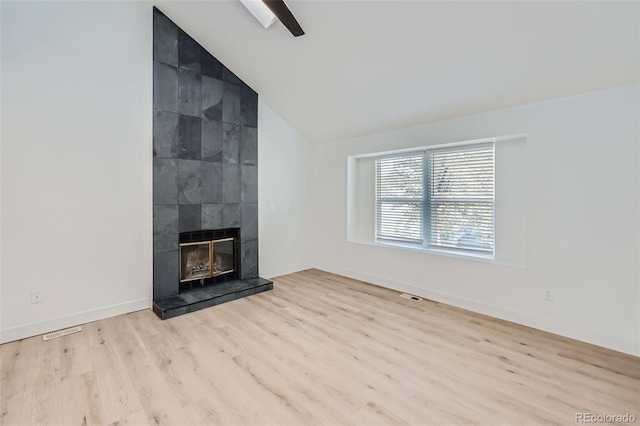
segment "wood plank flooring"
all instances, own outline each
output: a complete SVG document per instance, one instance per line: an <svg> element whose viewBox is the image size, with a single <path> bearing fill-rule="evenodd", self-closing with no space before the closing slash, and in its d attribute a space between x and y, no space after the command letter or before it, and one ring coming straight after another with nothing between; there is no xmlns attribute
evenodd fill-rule
<svg viewBox="0 0 640 426"><path fill-rule="evenodd" d="M161 322L149 309L88 324L83 332L44 342L40 336L0 345L0 425L140 425L144 424L175 425L392 425L471 424L489 425L576 424L576 413L633 415L640 424L640 358L626 355L430 301L416 302L400 298L397 292L320 271L309 270L274 279L274 290Z"/></svg>

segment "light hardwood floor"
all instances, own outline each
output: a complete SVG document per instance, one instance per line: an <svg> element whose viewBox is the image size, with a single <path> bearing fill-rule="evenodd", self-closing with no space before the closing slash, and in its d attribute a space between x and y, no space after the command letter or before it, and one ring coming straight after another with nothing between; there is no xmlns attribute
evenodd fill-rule
<svg viewBox="0 0 640 426"><path fill-rule="evenodd" d="M87 324L82 332L45 342L36 337L1 345L1 425L52 424L56 425L113 424L231 425L252 424L279 425L472 424L575 424L576 413L611 414L632 414L640 424L640 359L426 300L416 302L400 298L397 292L316 270L310 270L276 278L274 290L165 321L148 310Z"/></svg>

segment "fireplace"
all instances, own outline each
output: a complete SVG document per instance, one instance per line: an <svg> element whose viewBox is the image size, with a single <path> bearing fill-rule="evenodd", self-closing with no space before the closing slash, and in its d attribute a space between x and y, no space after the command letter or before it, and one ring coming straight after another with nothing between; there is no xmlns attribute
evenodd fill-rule
<svg viewBox="0 0 640 426"><path fill-rule="evenodd" d="M178 250L165 258L158 269L154 266L154 271L162 271L161 267L170 266L175 271L174 275L157 273L157 277L166 277L177 290L175 294L154 300L153 310L162 320L210 307L273 289L273 282L257 276L257 263L251 263L251 251L257 248L251 241L241 241L241 228L226 228L224 229L208 229L178 233Z"/></svg>
<svg viewBox="0 0 640 426"><path fill-rule="evenodd" d="M235 272L235 238L225 238L206 242L186 243L180 244L180 283L196 280L202 280L209 278L231 273Z"/></svg>
<svg viewBox="0 0 640 426"><path fill-rule="evenodd" d="M240 244L238 237L239 231L238 227L218 230L205 230L180 233L179 238L179 278L181 291L231 280L236 280L240 277L238 256Z"/></svg>
<svg viewBox="0 0 640 426"><path fill-rule="evenodd" d="M273 282L259 278L258 234L258 94L159 10L153 7L153 308L159 317L166 319L273 289Z"/></svg>

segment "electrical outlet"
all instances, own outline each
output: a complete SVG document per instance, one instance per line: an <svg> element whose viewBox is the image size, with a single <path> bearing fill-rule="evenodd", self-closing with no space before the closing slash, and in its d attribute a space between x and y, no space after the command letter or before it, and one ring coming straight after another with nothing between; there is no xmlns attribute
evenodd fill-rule
<svg viewBox="0 0 640 426"><path fill-rule="evenodd" d="M551 289L546 289L544 295L544 300L549 301L554 301L554 291Z"/></svg>
<svg viewBox="0 0 640 426"><path fill-rule="evenodd" d="M43 301L43 290L33 290L31 294L31 303L34 304L42 303Z"/></svg>

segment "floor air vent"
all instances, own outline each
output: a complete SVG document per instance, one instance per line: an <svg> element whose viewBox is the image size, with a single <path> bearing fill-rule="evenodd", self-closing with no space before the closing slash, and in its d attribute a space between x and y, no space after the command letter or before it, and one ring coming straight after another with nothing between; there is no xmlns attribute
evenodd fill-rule
<svg viewBox="0 0 640 426"><path fill-rule="evenodd" d="M71 328L54 332L44 335L43 338L44 341L64 336L82 331L82 327L81 326L77 326Z"/></svg>
<svg viewBox="0 0 640 426"><path fill-rule="evenodd" d="M417 296L405 293L404 293L399 296L401 297L412 300L417 301L421 301L422 299L422 298Z"/></svg>

